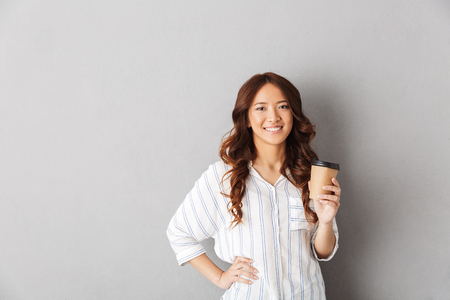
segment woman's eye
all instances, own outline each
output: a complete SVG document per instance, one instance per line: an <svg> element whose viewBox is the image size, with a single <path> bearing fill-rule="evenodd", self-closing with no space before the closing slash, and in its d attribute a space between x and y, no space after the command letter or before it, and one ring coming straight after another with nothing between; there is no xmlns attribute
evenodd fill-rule
<svg viewBox="0 0 450 300"><path fill-rule="evenodd" d="M287 105L283 105L279 107L282 109L287 109L290 107Z"/></svg>
<svg viewBox="0 0 450 300"><path fill-rule="evenodd" d="M255 109L261 111L264 110L266 109L264 107L259 107Z"/></svg>

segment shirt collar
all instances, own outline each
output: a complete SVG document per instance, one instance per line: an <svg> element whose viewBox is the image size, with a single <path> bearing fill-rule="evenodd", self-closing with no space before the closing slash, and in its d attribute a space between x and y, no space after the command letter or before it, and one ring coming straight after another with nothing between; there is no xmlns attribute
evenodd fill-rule
<svg viewBox="0 0 450 300"><path fill-rule="evenodd" d="M251 160L250 160L248 164L249 172L252 175L262 181L269 184L266 180L264 180L260 174L253 168L253 164ZM285 181L283 180L287 179L285 176L281 175L277 182L276 181L275 186L280 182ZM286 171L286 175L289 176L291 174L289 169L287 167Z"/></svg>

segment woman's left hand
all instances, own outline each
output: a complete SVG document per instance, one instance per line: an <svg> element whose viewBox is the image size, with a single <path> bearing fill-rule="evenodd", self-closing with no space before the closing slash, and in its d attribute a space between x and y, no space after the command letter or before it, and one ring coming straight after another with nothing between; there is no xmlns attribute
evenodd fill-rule
<svg viewBox="0 0 450 300"><path fill-rule="evenodd" d="M319 195L319 200L314 199L314 205L315 211L318 217L321 224L326 225L332 222L337 212L340 205L340 201L341 189L338 182L335 178L332 178L332 185L328 185L323 187L324 190L330 191L333 193L326 195Z"/></svg>

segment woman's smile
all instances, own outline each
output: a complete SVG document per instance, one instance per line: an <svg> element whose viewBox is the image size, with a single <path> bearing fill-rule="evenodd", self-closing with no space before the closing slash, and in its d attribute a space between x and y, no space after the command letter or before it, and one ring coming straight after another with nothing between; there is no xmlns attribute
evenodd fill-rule
<svg viewBox="0 0 450 300"><path fill-rule="evenodd" d="M269 127L264 127L264 131L265 130L272 134L281 132L281 131L283 127L284 126L271 126Z"/></svg>

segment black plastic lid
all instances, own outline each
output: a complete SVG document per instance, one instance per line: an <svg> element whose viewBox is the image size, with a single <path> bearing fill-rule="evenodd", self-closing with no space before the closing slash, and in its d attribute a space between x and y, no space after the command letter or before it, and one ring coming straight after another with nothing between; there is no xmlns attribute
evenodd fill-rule
<svg viewBox="0 0 450 300"><path fill-rule="evenodd" d="M313 158L312 165L323 167L339 170L340 170L339 165L340 164L327 162L325 161L321 161L314 159Z"/></svg>

